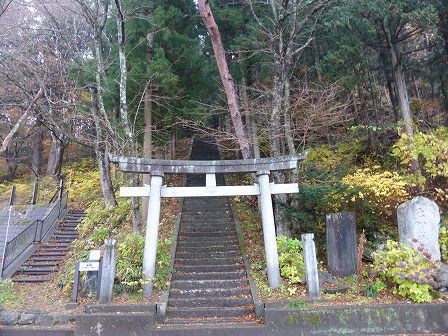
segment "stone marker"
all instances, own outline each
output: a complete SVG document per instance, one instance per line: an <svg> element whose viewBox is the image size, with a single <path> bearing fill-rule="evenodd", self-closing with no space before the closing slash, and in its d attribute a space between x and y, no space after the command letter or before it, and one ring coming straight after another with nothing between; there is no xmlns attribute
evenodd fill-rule
<svg viewBox="0 0 448 336"><path fill-rule="evenodd" d="M105 240L105 246L103 256L103 260L101 272L100 287L100 296L99 300L101 304L107 303L111 303L112 297L112 293L115 275L115 266L116 262L115 255L116 240L111 239L109 240Z"/></svg>
<svg viewBox="0 0 448 336"><path fill-rule="evenodd" d="M357 249L356 226L355 214L351 212L342 212L338 213L328 214L326 217L326 232L327 254L328 269L333 275L340 276L348 276L357 274Z"/></svg>
<svg viewBox="0 0 448 336"><path fill-rule="evenodd" d="M439 209L436 203L429 199L424 197L419 196L400 205L397 210L397 219L399 230L399 237L401 242L414 247L418 246L420 243L430 253L433 260L436 261L440 261L441 257L439 242L440 216Z"/></svg>
<svg viewBox="0 0 448 336"><path fill-rule="evenodd" d="M301 234L302 239L305 269L305 273L307 290L309 298L314 299L319 299L320 297L319 279L318 275L317 262L314 239L314 234Z"/></svg>

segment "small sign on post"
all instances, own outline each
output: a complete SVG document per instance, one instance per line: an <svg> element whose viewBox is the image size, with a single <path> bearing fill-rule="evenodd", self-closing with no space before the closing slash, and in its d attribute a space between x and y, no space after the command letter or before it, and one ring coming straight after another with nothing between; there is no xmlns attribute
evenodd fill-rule
<svg viewBox="0 0 448 336"><path fill-rule="evenodd" d="M85 262L80 262L79 265L79 272L85 272L94 271L98 271L99 269L99 262L94 262L89 261Z"/></svg>
<svg viewBox="0 0 448 336"><path fill-rule="evenodd" d="M99 250L92 250L89 255L89 260L85 262L77 262L75 269L74 282L71 301L70 303L66 304L66 309L73 309L78 307L78 298L80 274L82 272L87 272L86 288L89 293L96 291L96 295L98 299L99 296L100 288L98 287L101 270L101 261L100 263L101 251Z"/></svg>

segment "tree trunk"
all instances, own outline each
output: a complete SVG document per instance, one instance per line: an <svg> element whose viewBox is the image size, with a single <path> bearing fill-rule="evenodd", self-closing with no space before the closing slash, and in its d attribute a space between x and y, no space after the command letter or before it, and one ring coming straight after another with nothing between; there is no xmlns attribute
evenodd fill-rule
<svg viewBox="0 0 448 336"><path fill-rule="evenodd" d="M448 9L446 5L441 5L440 4L438 13L439 17L439 22L438 26L444 41L444 46L445 52L448 57Z"/></svg>
<svg viewBox="0 0 448 336"><path fill-rule="evenodd" d="M148 159L152 159L152 92L152 85L150 81L148 81L144 95L144 142L143 144L144 158ZM147 44L146 59L148 63L151 60L153 55L153 49L154 33L148 33L146 37ZM145 224L147 220L147 215L149 199L147 196L142 199L142 220ZM143 174L143 185L150 185L150 174Z"/></svg>
<svg viewBox="0 0 448 336"><path fill-rule="evenodd" d="M270 120L271 132L271 157L280 156L282 152L281 147L282 129L280 117L281 115L283 98L284 86L284 81L278 73L274 77L273 95L272 99L273 103L272 111Z"/></svg>
<svg viewBox="0 0 448 336"><path fill-rule="evenodd" d="M397 51L399 46L393 41L387 19L386 18L383 24L386 36L386 38L389 48L394 78L396 84L397 90L398 100L402 117L404 124L404 129L406 133L410 136L414 135L413 125L413 121L409 101L409 97L405 79L400 58Z"/></svg>
<svg viewBox="0 0 448 336"><path fill-rule="evenodd" d="M62 164L64 152L65 147L63 137L64 139L64 134L57 134L57 130L52 130L51 135L52 141L48 157L47 170L45 174L55 176L59 176L61 173Z"/></svg>
<svg viewBox="0 0 448 336"><path fill-rule="evenodd" d="M392 107L393 117L394 117L394 121L396 124L399 120L398 111L397 101L394 89L392 80L391 78L387 78L387 87Z"/></svg>
<svg viewBox="0 0 448 336"><path fill-rule="evenodd" d="M413 74L412 77L412 82L414 89L414 97L418 99L419 100L421 100L421 96L419 87L418 86L417 80L415 76L415 74Z"/></svg>
<svg viewBox="0 0 448 336"><path fill-rule="evenodd" d="M125 36L125 30L124 13L123 15L121 0L115 0L115 4L117 9L117 30L119 59L120 77L119 87L120 109L120 115L123 125L127 139L128 143L126 147L131 149L131 155L134 147L133 134L130 126L128 114L127 96L126 98L127 90L127 63L125 49L125 43L126 45Z"/></svg>
<svg viewBox="0 0 448 336"><path fill-rule="evenodd" d="M284 95L285 96L284 101L284 120L285 136L287 144L289 155L295 155L296 153L292 131L290 111L290 82L288 78L286 81L285 79L284 90L285 90Z"/></svg>
<svg viewBox="0 0 448 336"><path fill-rule="evenodd" d="M133 231L134 233L138 233L142 232L142 218L139 205L138 198L134 197L133 197L131 201L131 209L132 217ZM139 174L132 174L131 181L132 179L132 187L139 187L140 183Z"/></svg>
<svg viewBox="0 0 448 336"><path fill-rule="evenodd" d="M11 151L8 147L5 152L6 156L7 168L7 176L8 180L12 180L15 179L16 175L17 167L17 155L15 151Z"/></svg>
<svg viewBox="0 0 448 336"><path fill-rule="evenodd" d="M32 174L36 177L40 176L41 170L42 161L43 139L44 134L41 120L37 117L35 125L36 132L34 135L32 145L31 166Z"/></svg>
<svg viewBox="0 0 448 336"><path fill-rule="evenodd" d="M132 156L135 152L135 147L133 131L132 131L129 120L127 100L127 63L125 49L126 44L125 27L125 23L121 0L115 0L115 3L117 11L117 31L120 75L119 89L120 105L120 115L126 136L127 143L125 146ZM131 206L133 230L136 233L140 232L141 224L141 216L139 210L139 198L135 197L132 197L131 202ZM132 174L132 187L139 187L139 174Z"/></svg>
<svg viewBox="0 0 448 336"><path fill-rule="evenodd" d="M250 158L252 155L248 138L243 123L234 82L228 67L220 33L210 8L208 0L198 0L198 9L211 38L213 48L220 76L226 95L230 113L235 132L242 155L246 159Z"/></svg>
<svg viewBox="0 0 448 336"><path fill-rule="evenodd" d="M103 196L103 199L106 206L114 207L117 206L115 195L113 188L110 169L110 164L109 160L108 151L101 148L97 146L96 153L100 175L100 184Z"/></svg>
<svg viewBox="0 0 448 336"><path fill-rule="evenodd" d="M96 132L95 145L95 152L99 169L100 175L100 184L102 192L105 205L108 206L115 207L117 204L113 187L110 169L110 165L108 153L108 145L101 127L99 112L100 108L98 102L99 95L97 91L90 89L91 99L91 112L95 125Z"/></svg>
<svg viewBox="0 0 448 336"><path fill-rule="evenodd" d="M323 83L323 80L322 75L320 69L319 52L316 40L316 38L314 38L312 42L313 47L313 51L314 61L315 67L316 77L319 83Z"/></svg>

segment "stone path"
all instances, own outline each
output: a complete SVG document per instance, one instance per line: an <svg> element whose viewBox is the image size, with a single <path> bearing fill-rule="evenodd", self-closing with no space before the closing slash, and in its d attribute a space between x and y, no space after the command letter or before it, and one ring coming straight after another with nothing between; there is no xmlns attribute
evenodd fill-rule
<svg viewBox="0 0 448 336"><path fill-rule="evenodd" d="M13 282L26 283L46 282L51 280L51 274L57 272L59 263L64 259L69 250L71 244L78 236L76 228L85 215L82 211L71 210L59 225L56 231L50 239L48 243L43 244L28 260L16 273L13 278Z"/></svg>
<svg viewBox="0 0 448 336"><path fill-rule="evenodd" d="M255 314L253 300L244 264L228 199L224 197L209 197L205 198L188 198L184 200L175 260L174 271L168 301L167 318L162 328L171 327L222 324L255 324ZM219 159L218 151L214 146L200 141L194 141L191 160L214 159ZM187 186L205 186L205 175L188 175ZM224 185L224 180L223 176L217 176L217 185Z"/></svg>

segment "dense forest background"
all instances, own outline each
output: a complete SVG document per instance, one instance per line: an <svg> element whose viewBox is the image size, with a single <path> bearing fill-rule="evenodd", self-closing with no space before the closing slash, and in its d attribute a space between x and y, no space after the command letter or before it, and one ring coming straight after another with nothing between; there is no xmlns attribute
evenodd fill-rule
<svg viewBox="0 0 448 336"><path fill-rule="evenodd" d="M65 161L74 156L93 156L97 165L104 205L117 206L109 159L110 153L151 158L174 158L176 140L193 135L213 135L223 153L230 158L288 155L308 150L308 157L297 175L273 177L277 180L291 179L300 182L302 191L297 198L280 197L276 201L277 233L293 234L314 230L323 225L323 215L331 211L355 210L361 227L372 241L382 232L389 234L394 221L396 206L413 195L422 194L434 199L444 208L447 202L448 152L448 4L441 0L420 1L414 0L383 1L379 0L264 0L216 1L170 0L0 0L0 133L3 181L20 177L61 176ZM134 199L131 206L134 231L139 231L146 209ZM142 184L140 176L132 176L130 185Z"/></svg>

